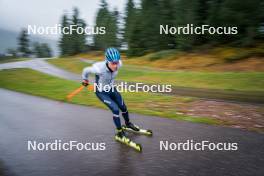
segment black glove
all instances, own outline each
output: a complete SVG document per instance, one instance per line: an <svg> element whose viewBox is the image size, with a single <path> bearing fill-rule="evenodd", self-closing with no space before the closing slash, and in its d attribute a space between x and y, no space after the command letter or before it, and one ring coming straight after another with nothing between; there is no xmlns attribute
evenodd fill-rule
<svg viewBox="0 0 264 176"><path fill-rule="evenodd" d="M82 83L83 87L84 85L85 87L89 85L89 81L87 80L83 80Z"/></svg>

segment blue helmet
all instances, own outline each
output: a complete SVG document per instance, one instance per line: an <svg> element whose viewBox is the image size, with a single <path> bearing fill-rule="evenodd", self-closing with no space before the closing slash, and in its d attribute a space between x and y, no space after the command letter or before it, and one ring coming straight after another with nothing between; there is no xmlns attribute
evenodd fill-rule
<svg viewBox="0 0 264 176"><path fill-rule="evenodd" d="M107 50L106 48L105 57L106 61L111 62L118 62L120 59L120 55L119 51L115 48L108 48Z"/></svg>

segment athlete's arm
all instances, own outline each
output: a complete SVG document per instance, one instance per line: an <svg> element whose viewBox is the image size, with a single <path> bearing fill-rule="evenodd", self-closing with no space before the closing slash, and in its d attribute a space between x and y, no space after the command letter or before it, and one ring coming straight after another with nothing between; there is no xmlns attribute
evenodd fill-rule
<svg viewBox="0 0 264 176"><path fill-rule="evenodd" d="M97 74L99 73L99 69L95 63L94 65L93 65L89 67L84 68L82 74L82 81L83 79L82 83L85 87L86 86L89 84L88 77L89 79L89 75L90 73Z"/></svg>

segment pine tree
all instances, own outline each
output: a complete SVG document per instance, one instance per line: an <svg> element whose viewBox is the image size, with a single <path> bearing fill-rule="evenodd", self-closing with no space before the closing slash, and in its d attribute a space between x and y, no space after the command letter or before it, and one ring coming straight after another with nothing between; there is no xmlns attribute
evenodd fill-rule
<svg viewBox="0 0 264 176"><path fill-rule="evenodd" d="M118 14L116 9L114 12L110 12L108 9L108 5L105 0L101 0L101 5L96 17L96 27L105 27L106 31L107 32L103 35L94 35L94 44L96 49L104 49L108 47L116 47L120 46L118 38L118 30L119 32L118 23Z"/></svg>
<svg viewBox="0 0 264 176"><path fill-rule="evenodd" d="M209 10L210 2L212 2L212 0L199 0L196 2L196 6L194 7L195 13L194 15L197 17L196 20L196 24L197 26L201 26L205 24L207 24L207 19L209 14ZM199 45L204 44L209 41L207 35L196 35L194 43L194 45ZM217 9L216 10L217 12Z"/></svg>
<svg viewBox="0 0 264 176"><path fill-rule="evenodd" d="M147 52L151 52L160 50L160 37L159 33L160 17L160 11L158 1L148 0L143 0L142 3L142 8L141 19L139 20L143 20L142 26L143 40L145 47L146 45L146 50Z"/></svg>
<svg viewBox="0 0 264 176"><path fill-rule="evenodd" d="M96 19L96 27L105 27L106 29L106 34L102 35L98 34L99 35L94 35L94 44L96 49L104 49L106 48L106 44L105 35L107 35L107 28L108 26L106 24L110 14L109 13L108 9L108 5L105 0L101 0L100 8L97 14Z"/></svg>
<svg viewBox="0 0 264 176"><path fill-rule="evenodd" d="M174 26L175 22L175 15L174 17L175 11L175 1L173 0L160 0L158 1L159 5L159 11L160 25L164 25L163 26L167 25L171 27ZM171 49L176 47L175 36L172 34L169 34L165 35L159 35L159 39L160 49Z"/></svg>
<svg viewBox="0 0 264 176"><path fill-rule="evenodd" d="M109 19L107 24L107 28L106 32L107 32L105 37L107 38L106 43L107 43L107 47L120 47L120 43L118 39L119 28L118 27L119 12L115 9L114 11L110 13Z"/></svg>
<svg viewBox="0 0 264 176"><path fill-rule="evenodd" d="M40 46L41 49L43 54L42 57L52 57L52 52L48 44L46 43L42 43Z"/></svg>
<svg viewBox="0 0 264 176"><path fill-rule="evenodd" d="M40 58L51 57L52 55L50 47L49 48L48 44L44 43L40 43L36 42L33 45L33 53L34 53L36 57Z"/></svg>
<svg viewBox="0 0 264 176"><path fill-rule="evenodd" d="M175 39L173 35L160 35L160 25L166 25L173 26L174 20L174 0L161 0L157 1L147 0L142 0L142 5L140 9L133 9L134 12L133 17L130 22L130 33L127 38L128 44L128 55L140 55L144 54L148 52L153 52L165 49L175 48ZM128 5L129 8L129 2Z"/></svg>
<svg viewBox="0 0 264 176"><path fill-rule="evenodd" d="M239 31L238 35L230 35L225 38L225 41L232 42L234 42L240 45L249 45L254 44L254 40L255 40L258 34L258 27L260 26L261 20L263 23L263 19L261 19L261 10L262 12L261 6L262 0L246 0L241 3L241 1L237 0L224 0L222 4L221 13L221 18L222 24L225 24L225 26L237 26Z"/></svg>
<svg viewBox="0 0 264 176"><path fill-rule="evenodd" d="M71 25L74 25L76 29L78 29L79 27L80 30L73 30L72 35L70 35L70 37L72 52L69 54L74 55L83 52L85 50L86 42L86 38L84 30L86 26L85 22L81 19L79 17L79 10L76 8L74 8L73 11L74 12L72 17L72 21ZM83 30L82 32L81 30L82 28ZM80 33L81 32L83 33Z"/></svg>
<svg viewBox="0 0 264 176"><path fill-rule="evenodd" d="M132 27L133 27L132 25L135 19L135 9L136 11L135 6L133 0L128 0L126 7L126 13L125 11L126 15L124 21L125 21L124 36L124 41L127 42L128 42L128 40L132 31Z"/></svg>
<svg viewBox="0 0 264 176"><path fill-rule="evenodd" d="M86 49L86 36L84 31L86 26L84 20L80 19L79 16L79 10L76 8L74 8L73 11L73 15L71 19L68 19L67 15L65 14L63 15L62 20L62 28L68 27L67 28L69 29L72 24L73 31L67 30L69 31L65 30L65 32L69 32L68 34L64 33L62 33L62 36L59 42L60 49L61 51L61 55L74 55L85 51Z"/></svg>
<svg viewBox="0 0 264 176"><path fill-rule="evenodd" d="M71 45L70 34L68 34L62 33L62 36L59 42L60 52L61 55L70 55L70 53L72 53ZM69 27L70 26L69 21L69 20L66 14L64 14L62 18L62 28L67 27Z"/></svg>
<svg viewBox="0 0 264 176"><path fill-rule="evenodd" d="M175 22L175 26L186 26L187 24L191 25L192 24L195 26L199 24L199 17L197 13L197 9L199 9L199 0L193 0L187 1L183 0L179 0L176 4ZM187 50L191 49L194 45L196 41L198 36L196 35L190 35L178 34L175 39L176 41L176 43L179 49Z"/></svg>
<svg viewBox="0 0 264 176"><path fill-rule="evenodd" d="M139 56L144 54L146 49L146 47L144 39L144 33L142 32L143 26L144 21L141 20L142 14L142 13L141 9L136 9L135 12L134 21L133 19L132 25L131 32L128 38L128 45L129 47L127 52L128 56Z"/></svg>
<svg viewBox="0 0 264 176"><path fill-rule="evenodd" d="M30 54L31 53L29 47L29 40L27 32L25 29L22 29L22 30L18 39L19 47L19 53L20 51L23 57L28 57Z"/></svg>

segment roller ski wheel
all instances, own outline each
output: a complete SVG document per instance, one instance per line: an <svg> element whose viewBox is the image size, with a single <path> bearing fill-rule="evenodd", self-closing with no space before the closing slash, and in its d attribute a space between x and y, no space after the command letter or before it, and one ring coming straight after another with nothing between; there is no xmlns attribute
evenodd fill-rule
<svg viewBox="0 0 264 176"><path fill-rule="evenodd" d="M142 129L138 126L131 123L127 124L129 125L123 125L122 128L124 131L131 132L138 134L144 134L142 135L152 136L153 134L152 130L146 129Z"/></svg>
<svg viewBox="0 0 264 176"><path fill-rule="evenodd" d="M139 152L142 152L142 147L141 145L134 142L128 138L126 137L122 137L122 138L117 135L115 135L115 140L132 148Z"/></svg>

